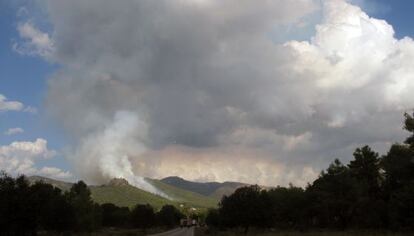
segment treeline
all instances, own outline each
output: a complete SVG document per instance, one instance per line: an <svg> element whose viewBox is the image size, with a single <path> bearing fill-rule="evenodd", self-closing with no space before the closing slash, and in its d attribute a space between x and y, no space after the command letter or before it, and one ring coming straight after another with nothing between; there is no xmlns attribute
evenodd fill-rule
<svg viewBox="0 0 414 236"><path fill-rule="evenodd" d="M13 178L4 173L0 173L0 235L35 235L40 231L46 231L59 233L64 232L87 232L99 230L102 227L135 228L146 229L150 227L159 226L172 227L178 225L180 220L183 216L179 210L171 205L164 205L161 210L157 212L149 205L137 205L131 210L126 207L119 207L109 203L100 205L92 201L90 190L84 182L80 181L72 186L70 191L64 192L52 185L41 182L37 182L31 185L24 176Z"/></svg>
<svg viewBox="0 0 414 236"><path fill-rule="evenodd" d="M411 115L405 114L405 130L411 132L411 136L406 139L405 143L392 145L387 154L380 157L378 153L374 151L368 146L357 148L353 154L353 159L346 166L337 159L312 183L305 188L291 186L287 187L279 187L267 190L256 186L244 187L237 190L232 195L223 197L218 208L210 210L205 221L210 226L215 226L220 228L241 227L246 231L251 227L303 230L314 229L376 229L399 230L414 230L414 120Z"/></svg>

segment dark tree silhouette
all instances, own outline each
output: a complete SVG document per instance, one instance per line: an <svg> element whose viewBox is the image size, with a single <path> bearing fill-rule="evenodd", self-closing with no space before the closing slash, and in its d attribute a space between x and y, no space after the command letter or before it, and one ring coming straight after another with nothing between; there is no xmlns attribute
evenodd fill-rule
<svg viewBox="0 0 414 236"><path fill-rule="evenodd" d="M180 219L184 217L184 216L177 208L172 205L164 205L158 213L157 211L156 217L158 224L162 225L163 226L171 227L179 225L180 221Z"/></svg>
<svg viewBox="0 0 414 236"><path fill-rule="evenodd" d="M390 227L393 229L413 229L414 225L414 183L410 183L392 193L390 197L389 204L389 213Z"/></svg>
<svg viewBox="0 0 414 236"><path fill-rule="evenodd" d="M385 194L385 199L388 203L388 218L390 227L394 229L405 228L409 227L413 228L414 216L414 149L411 144L410 146L402 144L394 144L388 153L383 157L382 162L385 178L384 190Z"/></svg>
<svg viewBox="0 0 414 236"><path fill-rule="evenodd" d="M404 129L412 134L405 140L405 143L409 145L412 149L414 146L414 119L413 115L411 115L407 113L404 114L405 119L404 124Z"/></svg>
<svg viewBox="0 0 414 236"><path fill-rule="evenodd" d="M3 233L10 235L31 235L36 233L37 225L37 221L36 214L30 194L30 188L25 176L20 176L16 179L14 179L3 172L2 171L0 178L0 226Z"/></svg>
<svg viewBox="0 0 414 236"><path fill-rule="evenodd" d="M218 209L209 209L205 220L205 223L210 226L215 227L221 227L222 223L221 225L220 213Z"/></svg>
<svg viewBox="0 0 414 236"><path fill-rule="evenodd" d="M153 209L149 204L143 205L144 204L139 204L134 207L134 208L131 213L131 218L133 226L146 230L146 229L154 226L156 222L155 219L155 214Z"/></svg>
<svg viewBox="0 0 414 236"><path fill-rule="evenodd" d="M383 158L381 163L384 170L386 189L389 194L392 191L401 188L406 185L410 183L414 180L414 163L413 159L414 155L414 149L407 145L401 144L394 144L389 151Z"/></svg>
<svg viewBox="0 0 414 236"><path fill-rule="evenodd" d="M268 193L271 203L268 210L272 210L272 225L278 228L285 229L291 228L302 229L305 223L303 219L306 219L304 208L305 210L308 204L306 196L303 189L298 187L291 186L289 188L283 187L279 187L269 190Z"/></svg>
<svg viewBox="0 0 414 236"><path fill-rule="evenodd" d="M317 216L314 220L317 226L322 227L331 227L345 229L349 224L352 218L355 209L354 204L357 195L355 187L356 181L351 177L349 169L345 166L337 159L329 166L326 172L322 172L319 178L313 182L313 184L309 186L307 190L310 194L314 203L313 211L315 211Z"/></svg>
<svg viewBox="0 0 414 236"><path fill-rule="evenodd" d="M73 185L67 195L69 201L74 210L76 223L75 224L75 229L79 231L92 231L99 228L101 223L101 211L100 206L92 202L91 195L90 191L86 184L82 181L80 181Z"/></svg>
<svg viewBox="0 0 414 236"><path fill-rule="evenodd" d="M357 180L354 187L357 191L356 192L357 196L353 214L353 226L360 228L376 228L383 227L387 222L386 202L383 199L383 194L381 191L381 187L383 180L380 171L380 163L379 154L371 149L368 145L361 148L357 148L353 154L355 160L351 160L348 166L350 170L351 176Z"/></svg>
<svg viewBox="0 0 414 236"><path fill-rule="evenodd" d="M364 188L368 190L368 193L372 199L373 198L378 195L380 187L381 180L380 171L380 163L379 154L371 150L370 146L365 146L361 148L357 148L353 154L354 160L350 161L348 166L350 169L352 175L358 180L359 184L365 185Z"/></svg>
<svg viewBox="0 0 414 236"><path fill-rule="evenodd" d="M129 218L130 216L130 212L129 208L125 207L119 207L111 203L106 203L101 205L102 213L102 226L109 227L127 227L130 220Z"/></svg>
<svg viewBox="0 0 414 236"><path fill-rule="evenodd" d="M243 227L246 234L250 226L260 227L267 226L271 218L271 215L269 209L270 201L267 195L266 191L262 191L258 185L252 185L254 186L242 187L236 190L232 195L228 196L224 196L220 203L219 211L224 224L231 227Z"/></svg>
<svg viewBox="0 0 414 236"><path fill-rule="evenodd" d="M46 184L41 182L37 182L31 186L31 199L34 208L37 213L38 223L42 229L46 230L50 230L58 232L61 232L69 230L73 227L75 221L74 220L75 215L72 207L62 194L60 189L56 188L49 184Z"/></svg>

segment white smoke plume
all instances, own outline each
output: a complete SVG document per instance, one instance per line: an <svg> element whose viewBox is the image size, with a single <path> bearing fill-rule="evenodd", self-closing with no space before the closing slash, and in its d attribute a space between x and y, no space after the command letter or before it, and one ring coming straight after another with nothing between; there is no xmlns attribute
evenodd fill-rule
<svg viewBox="0 0 414 236"><path fill-rule="evenodd" d="M411 38L397 39L392 26L382 20L371 18L358 7L344 0L278 0L270 1L220 0L202 1L191 0L93 1L72 0L68 1L44 1L53 31L47 34L54 45L46 59L62 65L50 80L47 101L48 110L62 125L75 142L69 155L80 177L95 183L102 183L113 177L124 177L134 184L150 191L156 191L139 176L164 177L172 174L200 180L232 180L271 185L292 183L303 185L310 181L334 158L349 159L357 146L368 144L380 151L385 150L390 143L402 140L401 122L403 112L414 107L413 89L414 85L414 43ZM303 41L296 39L297 34L308 39ZM322 19L314 25L315 19Z"/></svg>
<svg viewBox="0 0 414 236"><path fill-rule="evenodd" d="M126 111L118 111L111 122L96 133L92 133L82 139L74 155L69 154L69 157L73 159L74 163L77 164L76 169L80 171L80 174L91 182L98 183L104 180L108 181L112 178L123 178L133 185L165 197L169 197L145 181L144 177L135 175L130 159L132 155L140 155L146 151L145 145L142 143L146 136L147 132L147 128L145 123L141 121L135 113Z"/></svg>

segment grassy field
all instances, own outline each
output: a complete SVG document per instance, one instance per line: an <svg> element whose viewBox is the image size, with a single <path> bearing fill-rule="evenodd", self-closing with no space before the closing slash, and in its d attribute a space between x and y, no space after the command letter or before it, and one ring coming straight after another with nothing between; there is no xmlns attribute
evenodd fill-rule
<svg viewBox="0 0 414 236"><path fill-rule="evenodd" d="M237 236L241 235L250 236L410 236L414 235L413 231L404 233L400 232L392 232L370 231L342 231L338 232L330 231L311 231L307 232L287 231L275 231L273 232L269 231L265 231L251 230L245 235L242 229L238 230L216 231L206 230L206 228L196 228L195 232L195 236Z"/></svg>

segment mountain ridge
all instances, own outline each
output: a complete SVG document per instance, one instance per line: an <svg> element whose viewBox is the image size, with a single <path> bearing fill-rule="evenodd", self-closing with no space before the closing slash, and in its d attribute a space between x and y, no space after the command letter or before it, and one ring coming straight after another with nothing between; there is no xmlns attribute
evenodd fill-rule
<svg viewBox="0 0 414 236"><path fill-rule="evenodd" d="M113 178L108 183L100 185L88 185L91 192L91 196L94 201L100 204L107 203L112 203L119 206L133 207L137 204L149 204L158 209L167 204L178 206L182 205L200 208L209 208L217 206L218 200L215 198L198 194L187 190L163 183L159 180L146 178L147 181L173 199L170 199L145 191L137 187L130 185L127 180L120 178ZM64 191L69 191L74 183L53 179L41 176L29 176L28 179L31 184L39 181L50 184Z"/></svg>
<svg viewBox="0 0 414 236"><path fill-rule="evenodd" d="M217 199L221 199L223 195L228 195L234 192L238 188L250 185L246 183L227 181L223 182L198 182L186 180L180 177L176 176L170 176L160 180L161 182L183 189L203 195L209 197L213 197Z"/></svg>

